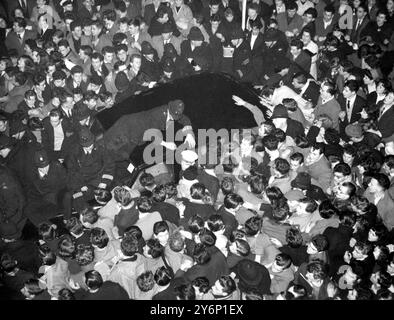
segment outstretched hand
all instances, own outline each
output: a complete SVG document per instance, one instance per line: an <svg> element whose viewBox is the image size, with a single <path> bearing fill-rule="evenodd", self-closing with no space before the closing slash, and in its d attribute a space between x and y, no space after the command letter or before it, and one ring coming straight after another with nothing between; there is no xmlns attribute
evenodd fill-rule
<svg viewBox="0 0 394 320"><path fill-rule="evenodd" d="M240 106L244 106L245 102L243 99L235 95L232 95L232 97L236 105Z"/></svg>

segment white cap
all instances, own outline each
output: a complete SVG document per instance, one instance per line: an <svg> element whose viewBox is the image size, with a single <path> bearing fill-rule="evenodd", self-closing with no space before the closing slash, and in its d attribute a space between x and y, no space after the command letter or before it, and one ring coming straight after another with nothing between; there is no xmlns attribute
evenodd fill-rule
<svg viewBox="0 0 394 320"><path fill-rule="evenodd" d="M196 152L192 150L185 150L181 152L182 160L189 162L193 162L197 160L198 158L198 156Z"/></svg>

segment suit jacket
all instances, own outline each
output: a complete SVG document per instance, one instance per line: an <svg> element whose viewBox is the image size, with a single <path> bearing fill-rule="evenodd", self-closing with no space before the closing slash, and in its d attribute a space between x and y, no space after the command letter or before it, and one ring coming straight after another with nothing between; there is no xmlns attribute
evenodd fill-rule
<svg viewBox="0 0 394 320"><path fill-rule="evenodd" d="M359 120L361 117L360 113L365 106L366 106L366 102L364 99L357 95L353 105L352 113L351 115L350 122L349 122L346 114L344 121L339 120L340 130L343 134L345 128L349 123L353 123ZM344 98L342 94L338 97L338 102L341 106L341 110L346 112L346 107L347 109L346 103L346 99Z"/></svg>
<svg viewBox="0 0 394 320"><path fill-rule="evenodd" d="M192 58L196 63L198 65L202 68L202 71L210 70L212 63L212 53L209 46L206 42L203 42L201 46L196 48L192 52L190 40L184 40L181 44L181 57L185 59ZM190 63L189 64L189 73L195 73Z"/></svg>
<svg viewBox="0 0 394 320"><path fill-rule="evenodd" d="M97 51L97 52L101 53L103 48L107 46L112 46L112 40L108 34L101 34L98 39L99 39L97 43L94 42L94 40L92 40L92 46L93 50Z"/></svg>
<svg viewBox="0 0 394 320"><path fill-rule="evenodd" d="M365 16L361 23L358 27L356 30L356 28L358 20L356 15L354 15L353 18L353 28L351 32L350 37L351 42L355 43L359 43L361 38L361 33L365 27L366 27L369 21L369 20L368 16Z"/></svg>
<svg viewBox="0 0 394 320"><path fill-rule="evenodd" d="M294 60L290 54L289 57L292 63L291 64L289 68L288 75L290 77L299 71L302 71L309 75L311 64L311 56L303 51L301 51L301 53L297 56L296 60L295 58Z"/></svg>
<svg viewBox="0 0 394 320"><path fill-rule="evenodd" d="M386 190L384 196L379 201L376 206L378 211L378 215L382 221L389 231L394 227L394 200L391 198L388 190ZM374 198L373 194L370 193L369 188L365 191L364 196L372 203L374 203Z"/></svg>
<svg viewBox="0 0 394 320"><path fill-rule="evenodd" d="M164 51L164 41L162 37L163 36L154 36L151 40L152 45L155 50L156 50L159 58L161 59L163 55ZM180 54L180 51L181 39L177 37L173 36L172 36L170 40L170 43L173 44L174 47L178 54Z"/></svg>
<svg viewBox="0 0 394 320"><path fill-rule="evenodd" d="M320 86L315 81L311 80L310 80L307 87L304 91L302 95L302 98L307 101L311 101L314 107L318 102L320 94Z"/></svg>
<svg viewBox="0 0 394 320"><path fill-rule="evenodd" d="M262 57L265 44L263 34L259 33L254 43L253 48L251 46L251 33L249 33L246 39L246 40L249 44L251 48L251 53L253 58L256 57Z"/></svg>
<svg viewBox="0 0 394 320"><path fill-rule="evenodd" d="M32 0L26 0L26 8L24 11L21 6L20 1L16 0L7 0L8 7L8 11L9 17L12 17L15 9L18 8L22 9L25 18L28 19L30 18L34 7L36 5L36 1Z"/></svg>
<svg viewBox="0 0 394 320"><path fill-rule="evenodd" d="M382 138L387 138L393 135L394 133L393 118L394 120L394 109L392 106L386 111L385 111L383 115L379 118L377 122L379 131L382 133Z"/></svg>
<svg viewBox="0 0 394 320"><path fill-rule="evenodd" d="M52 37L55 31L55 29L50 29L48 28L45 32L41 34L42 31L40 31L38 32L38 36L37 38L41 40L45 43L49 41L52 41Z"/></svg>
<svg viewBox="0 0 394 320"><path fill-rule="evenodd" d="M43 120L44 131L43 129L42 134L42 143L50 158L54 160L58 158L55 154L54 149L54 129L50 122L49 116ZM62 120L61 124L64 136L64 138L60 152L63 159L67 155L73 143L76 143L73 128L70 123L70 122Z"/></svg>
<svg viewBox="0 0 394 320"><path fill-rule="evenodd" d="M69 33L66 38L66 39L68 42L71 49L74 53L78 55L79 53L75 48L74 41L71 33ZM88 45L88 46L92 46L92 42L91 37L88 37L84 35L82 35L81 40L81 46ZM81 65L81 62L80 63Z"/></svg>
<svg viewBox="0 0 394 320"><path fill-rule="evenodd" d="M19 39L18 35L13 31L9 32L6 38L5 44L8 50L13 49L17 50L17 52L19 56L23 55L25 42L28 39L33 39L35 40L37 36L36 32L31 31L26 29L24 34L23 39Z"/></svg>
<svg viewBox="0 0 394 320"><path fill-rule="evenodd" d="M334 17L331 23L326 27L328 28L324 28L324 24L323 17L318 17L316 20L315 24L316 28L316 36L319 37L326 37L328 33L332 32L334 27L336 23ZM316 43L320 46L323 42L317 40Z"/></svg>
<svg viewBox="0 0 394 320"><path fill-rule="evenodd" d="M296 13L290 23L288 23L287 17L287 12L282 12L277 15L278 26L280 31L284 32L288 31L293 32L296 28L298 31L298 33L300 33L302 29L303 24L303 20L301 16ZM295 36L297 35L296 33Z"/></svg>

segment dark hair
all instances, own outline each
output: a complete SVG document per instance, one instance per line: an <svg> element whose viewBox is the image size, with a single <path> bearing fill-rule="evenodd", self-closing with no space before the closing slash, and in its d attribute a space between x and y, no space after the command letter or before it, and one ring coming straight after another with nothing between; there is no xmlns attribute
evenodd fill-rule
<svg viewBox="0 0 394 320"><path fill-rule="evenodd" d="M304 162L304 157L302 153L296 152L294 153L290 156L290 160L297 161L301 164Z"/></svg>
<svg viewBox="0 0 394 320"><path fill-rule="evenodd" d="M329 243L327 238L325 235L321 234L318 234L313 237L312 236L311 242L316 248L318 252L321 252L327 250L328 248Z"/></svg>
<svg viewBox="0 0 394 320"><path fill-rule="evenodd" d="M324 137L324 138L328 144L337 145L339 144L340 140L340 136L338 132L338 131L333 128L328 128L325 130Z"/></svg>
<svg viewBox="0 0 394 320"><path fill-rule="evenodd" d="M301 40L297 39L293 39L292 41L291 39L290 46L290 47L294 46L298 48L296 49L302 50L302 49L304 46L303 42Z"/></svg>
<svg viewBox="0 0 394 320"><path fill-rule="evenodd" d="M301 233L300 229L296 226L292 226L286 230L286 241L289 247L294 248L298 248L302 246L303 242L302 234Z"/></svg>
<svg viewBox="0 0 394 320"><path fill-rule="evenodd" d="M76 248L75 243L74 245L73 239L71 235L63 235L58 244L58 250L57 255L62 258L69 258L73 256L75 252Z"/></svg>
<svg viewBox="0 0 394 320"><path fill-rule="evenodd" d="M284 221L290 214L290 210L289 206L285 197L283 197L273 202L272 209L273 220L278 221L276 222Z"/></svg>
<svg viewBox="0 0 394 320"><path fill-rule="evenodd" d="M205 245L201 243L199 243L195 245L193 252L193 258L195 262L199 265L204 265L208 263L211 259L211 256L207 249Z"/></svg>
<svg viewBox="0 0 394 320"><path fill-rule="evenodd" d="M344 87L348 87L351 92L357 92L359 88L359 85L357 81L355 80L349 80L345 82Z"/></svg>
<svg viewBox="0 0 394 320"><path fill-rule="evenodd" d="M204 244L207 248L210 247L214 246L216 242L216 238L217 239L214 233L210 230L206 228L204 228L200 231L199 236L199 238L202 244Z"/></svg>
<svg viewBox="0 0 394 320"><path fill-rule="evenodd" d="M182 284L174 288L174 293L178 300L196 300L195 291L191 283L188 284ZM166 10L165 13L167 13Z"/></svg>
<svg viewBox="0 0 394 320"><path fill-rule="evenodd" d="M100 288L103 284L103 279L101 275L98 271L94 270L90 270L85 273L85 283L89 289L94 290L96 290Z"/></svg>
<svg viewBox="0 0 394 320"><path fill-rule="evenodd" d="M303 203L307 204L306 208L305 209L306 212L313 213L318 207L318 206L315 200L309 197L304 197L306 198L303 198L298 201L299 203Z"/></svg>
<svg viewBox="0 0 394 320"><path fill-rule="evenodd" d="M93 224L97 222L99 218L99 217L96 211L92 210L94 209L90 207L83 209L80 214L80 215L82 218L83 222L87 222L91 224Z"/></svg>
<svg viewBox="0 0 394 320"><path fill-rule="evenodd" d="M292 263L292 259L288 254L284 253L280 253L276 255L275 260L276 264L284 269L289 269Z"/></svg>
<svg viewBox="0 0 394 320"><path fill-rule="evenodd" d="M223 292L227 294L225 295L228 295L234 292L237 288L236 284L233 278L229 275L222 275L218 280L220 284L223 288Z"/></svg>
<svg viewBox="0 0 394 320"><path fill-rule="evenodd" d="M152 192L152 197L154 201L159 202L164 202L167 196L165 186L163 185L159 185L155 187Z"/></svg>
<svg viewBox="0 0 394 320"><path fill-rule="evenodd" d="M222 181L220 186L223 193L225 195L232 193L234 190L234 183L235 185L233 178L229 177L224 177Z"/></svg>
<svg viewBox="0 0 394 320"><path fill-rule="evenodd" d="M332 203L330 200L326 199L321 202L318 208L320 216L324 219L328 219L336 215L338 215L339 211L338 210Z"/></svg>
<svg viewBox="0 0 394 320"><path fill-rule="evenodd" d="M195 215L191 217L188 222L188 227L190 231L194 234L198 234L202 229L204 226L204 221L200 216L196 215Z"/></svg>
<svg viewBox="0 0 394 320"><path fill-rule="evenodd" d="M143 213L146 213L151 211L153 203L152 204L152 200L145 196L140 196L142 197L138 198L137 203L138 210Z"/></svg>
<svg viewBox="0 0 394 320"><path fill-rule="evenodd" d="M173 277L173 272L169 269L164 266L162 266L157 269L154 275L154 279L157 285L160 286L167 286L171 281Z"/></svg>
<svg viewBox="0 0 394 320"><path fill-rule="evenodd" d="M94 250L92 246L90 245L85 245L82 244L78 245L76 250L75 259L80 266L86 266L90 264L94 261Z"/></svg>
<svg viewBox="0 0 394 320"><path fill-rule="evenodd" d="M221 215L215 214L213 214L208 218L207 223L208 228L213 232L216 232L224 229L225 228L225 224Z"/></svg>
<svg viewBox="0 0 394 320"><path fill-rule="evenodd" d="M192 282L192 286L195 287L196 287L200 290L199 291L205 294L206 293L210 290L211 287L209 281L206 277L201 277L203 276L195 278Z"/></svg>
<svg viewBox="0 0 394 320"><path fill-rule="evenodd" d="M139 240L134 237L127 235L125 236L124 236L121 242L120 247L122 252L125 256L134 257L137 252L138 254L139 248Z"/></svg>
<svg viewBox="0 0 394 320"><path fill-rule="evenodd" d="M373 180L374 179L377 180L378 184L385 190L389 189L390 185L390 179L385 174L381 173L376 173L372 175Z"/></svg>
<svg viewBox="0 0 394 320"><path fill-rule="evenodd" d="M148 254L152 256L153 260L162 256L164 252L164 248L160 243L158 239L150 239L146 241L146 246L148 246Z"/></svg>
<svg viewBox="0 0 394 320"><path fill-rule="evenodd" d="M74 296L74 294L71 290L67 288L62 288L64 289L59 290L58 295L58 300L76 300Z"/></svg>
<svg viewBox="0 0 394 320"><path fill-rule="evenodd" d="M226 195L224 199L224 204L225 208L230 209L234 209L238 206L243 204L244 202L242 198L242 197L235 193L230 193Z"/></svg>
<svg viewBox="0 0 394 320"><path fill-rule="evenodd" d="M139 289L143 292L147 292L153 289L154 285L155 285L154 276L152 272L153 271L146 271L138 276L136 280L137 285Z"/></svg>
<svg viewBox="0 0 394 320"><path fill-rule="evenodd" d="M254 216L250 218L245 222L245 232L247 236L254 236L260 232L262 227L262 222L263 222L261 218L257 216Z"/></svg>
<svg viewBox="0 0 394 320"><path fill-rule="evenodd" d="M166 221L157 221L153 226L153 231L155 235L157 235L162 232L169 231L169 227Z"/></svg>
<svg viewBox="0 0 394 320"><path fill-rule="evenodd" d="M288 174L290 170L290 166L289 162L285 159L281 158L276 158L274 162L274 166L275 170L276 170L282 175L286 175Z"/></svg>
<svg viewBox="0 0 394 320"><path fill-rule="evenodd" d="M101 249L105 248L107 245L109 241L109 238L105 230L101 228L92 228L90 232L90 242L94 245Z"/></svg>
<svg viewBox="0 0 394 320"><path fill-rule="evenodd" d="M307 266L307 272L312 273L315 280L323 280L327 277L328 273L328 269L324 262L320 260L316 260L309 262Z"/></svg>

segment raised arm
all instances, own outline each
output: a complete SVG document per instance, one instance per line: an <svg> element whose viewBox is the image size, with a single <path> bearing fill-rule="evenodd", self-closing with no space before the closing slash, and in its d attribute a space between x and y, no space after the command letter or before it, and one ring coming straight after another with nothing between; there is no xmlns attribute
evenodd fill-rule
<svg viewBox="0 0 394 320"><path fill-rule="evenodd" d="M252 113L257 124L258 125L259 125L264 122L265 122L265 118L263 113L258 107L247 102L241 98L235 95L232 96L232 97L236 105L245 107L247 109Z"/></svg>

